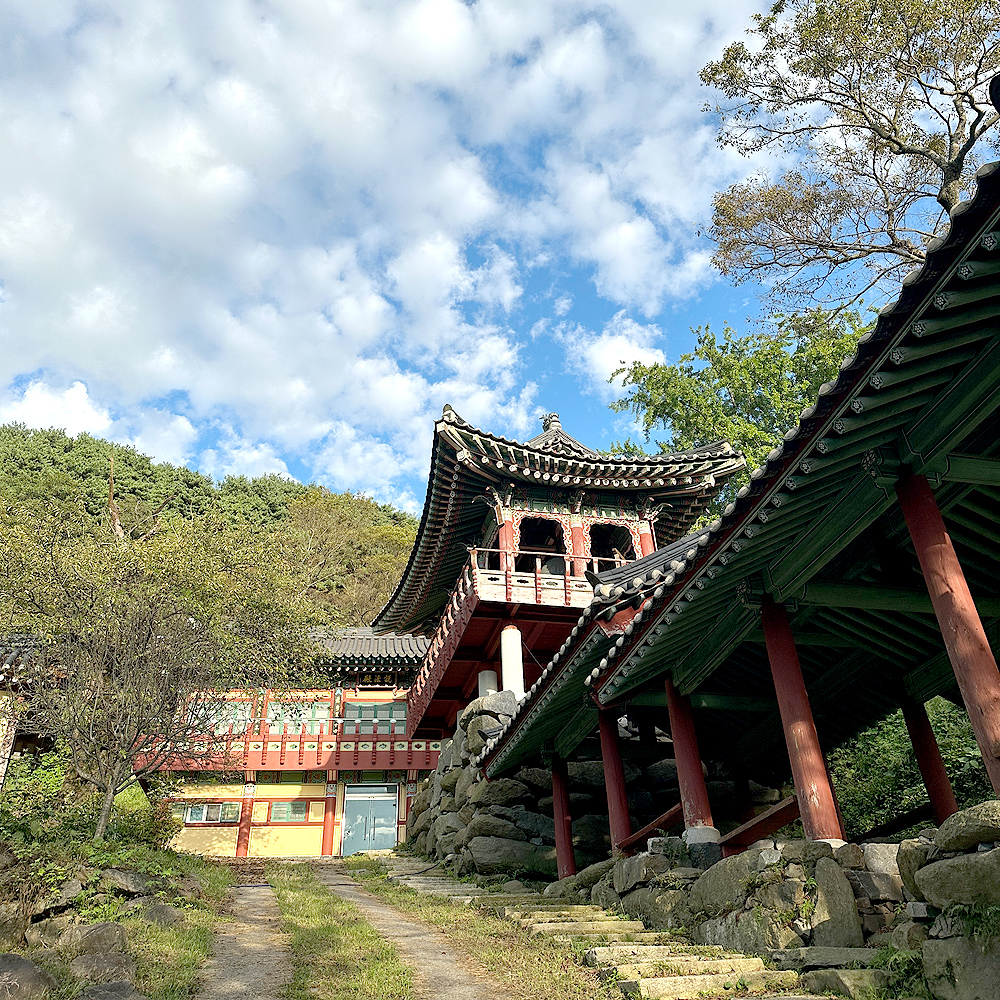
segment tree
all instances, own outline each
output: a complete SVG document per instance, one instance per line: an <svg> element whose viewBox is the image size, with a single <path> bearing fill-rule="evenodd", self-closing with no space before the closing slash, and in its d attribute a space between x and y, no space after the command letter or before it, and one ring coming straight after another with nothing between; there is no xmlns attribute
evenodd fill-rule
<svg viewBox="0 0 1000 1000"><path fill-rule="evenodd" d="M849 837L856 838L892 817L901 815L926 803L928 798L901 712L896 711L830 753L830 768ZM992 792L967 713L961 708L939 697L927 703L926 708L960 808L965 808L992 797Z"/></svg>
<svg viewBox="0 0 1000 1000"><path fill-rule="evenodd" d="M897 279L924 259L928 242L946 228L949 214L970 189L984 152L997 148L999 117L989 100L990 79L1000 71L1000 4L988 0L777 0L766 15L754 15L748 43L735 42L701 71L701 81L722 91L724 103L705 108L719 116L719 143L749 156L764 151L795 161L774 180L761 173L716 195L711 235L718 245L712 261L723 273L739 282L755 279L769 284L778 299L811 295L824 287L828 302L838 298L847 282L855 282L852 303L885 278Z"/></svg>
<svg viewBox="0 0 1000 1000"><path fill-rule="evenodd" d="M697 347L674 364L636 362L615 372L612 378L623 375L623 386L629 392L610 406L615 412L631 412L639 421L648 440L655 428L665 428L668 438L657 442L661 451L683 450L725 439L746 456L749 470L761 464L805 407L814 400L821 385L835 377L842 359L852 353L865 327L858 311L847 311L837 315L827 310L815 309L805 313L776 317L773 328L741 336L725 325L721 340L707 327L696 328ZM732 477L720 497L720 504L729 500L745 479L746 474Z"/></svg>
<svg viewBox="0 0 1000 1000"><path fill-rule="evenodd" d="M335 494L316 486L288 501L288 520L279 527L279 533L288 565L293 566L300 591L316 604L330 624L357 626L368 624L390 595L404 568L413 543L416 527L415 519L387 505L380 505L361 494Z"/></svg>
<svg viewBox="0 0 1000 1000"><path fill-rule="evenodd" d="M219 757L211 735L230 707L231 690L279 685L290 664L311 658L307 635L315 616L296 590L271 536L211 515L194 518L169 517L136 539L131 531L119 530L113 494L103 521L90 516L84 502L8 502L0 512L0 610L10 630L38 637L38 651L19 689L20 708L31 730L54 741L72 760L77 774L103 795L94 840L103 838L116 794L170 762L175 767Z"/></svg>

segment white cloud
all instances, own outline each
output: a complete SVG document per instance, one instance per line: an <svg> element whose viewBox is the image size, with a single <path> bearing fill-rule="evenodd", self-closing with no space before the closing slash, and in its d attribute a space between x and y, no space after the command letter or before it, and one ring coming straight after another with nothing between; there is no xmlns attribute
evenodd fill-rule
<svg viewBox="0 0 1000 1000"><path fill-rule="evenodd" d="M108 429L112 422L107 412L95 406L91 399L86 385L78 381L63 390L55 390L42 381L34 381L29 384L20 396L0 405L0 422L21 422L32 428L60 428L73 437L82 432L100 434Z"/></svg>
<svg viewBox="0 0 1000 1000"><path fill-rule="evenodd" d="M556 328L555 336L565 347L567 368L582 378L587 386L608 402L621 394L621 377L611 381L612 374L620 368L637 361L647 365L664 362L666 355L655 345L663 337L660 330L655 324L643 325L633 320L622 311L614 316L598 334L579 325L570 326L563 324Z"/></svg>
<svg viewBox="0 0 1000 1000"><path fill-rule="evenodd" d="M716 148L701 116L696 71L758 4L709 0L685 7L639 0L599 6L580 0L402 0L374 5L364 0L224 0L195 6L158 0L51 0L0 9L0 144L0 338L1 417L110 433L169 461L186 461L215 473L289 470L291 453L332 486L376 490L381 498L419 496L433 421L446 401L483 426L511 435L533 431L537 376L529 355L543 344L531 280L550 285L555 316L580 318L584 297L557 287L568 271L589 282L614 309L638 310L651 320L673 298L688 296L709 281L709 259L691 230L706 216L712 190L746 168ZM620 357L658 357L656 328L617 318L599 334L559 327L567 345L574 338L585 383L607 398L605 379ZM203 450L221 426L222 440Z"/></svg>

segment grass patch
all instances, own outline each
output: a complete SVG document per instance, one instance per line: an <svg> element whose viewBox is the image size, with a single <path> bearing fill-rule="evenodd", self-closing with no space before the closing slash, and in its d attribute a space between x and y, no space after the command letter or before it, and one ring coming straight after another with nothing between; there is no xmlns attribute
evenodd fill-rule
<svg viewBox="0 0 1000 1000"><path fill-rule="evenodd" d="M407 1000L412 993L412 973L399 957L397 949L364 920L356 906L333 895L318 879L309 864L294 865L274 863L268 867L269 880L275 892L293 952L294 978L287 992L290 1000Z"/></svg>
<svg viewBox="0 0 1000 1000"><path fill-rule="evenodd" d="M355 855L345 860L346 869L372 893L402 911L418 918L445 932L454 947L477 962L503 990L503 995L514 1000L603 1000L621 996L621 990L612 983L601 983L596 970L581 966L573 949L546 936L531 936L526 928L479 910L450 903L446 900L419 894L411 888L388 882L385 868L377 858Z"/></svg>

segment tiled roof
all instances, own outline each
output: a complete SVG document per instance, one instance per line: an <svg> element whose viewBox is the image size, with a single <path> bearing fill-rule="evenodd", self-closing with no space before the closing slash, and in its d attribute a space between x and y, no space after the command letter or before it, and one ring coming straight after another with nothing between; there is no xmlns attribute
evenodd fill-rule
<svg viewBox="0 0 1000 1000"><path fill-rule="evenodd" d="M744 467L744 459L725 441L689 451L638 457L606 457L585 448L564 432L550 414L547 429L532 441L521 443L476 429L447 407L436 424L427 495L413 550L396 591L375 619L375 628L406 632L432 632L468 557L466 549L479 543L492 510L481 502L494 490L511 487L554 487L568 492L615 493L664 507L656 526L661 537L675 537L690 529L729 477Z"/></svg>
<svg viewBox="0 0 1000 1000"><path fill-rule="evenodd" d="M369 627L341 629L317 631L312 635L321 645L329 662L346 665L356 664L370 666L379 665L388 667L419 664L429 645L429 639L423 635L380 633Z"/></svg>

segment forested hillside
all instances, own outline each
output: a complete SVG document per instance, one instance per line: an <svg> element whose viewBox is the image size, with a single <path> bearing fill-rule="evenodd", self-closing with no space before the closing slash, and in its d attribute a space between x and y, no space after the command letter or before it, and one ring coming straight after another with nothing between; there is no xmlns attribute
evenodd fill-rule
<svg viewBox="0 0 1000 1000"><path fill-rule="evenodd" d="M0 497L9 511L71 505L96 522L108 519L113 460L113 494L122 529L133 538L141 538L176 518L216 518L266 534L270 557L285 560L294 583L311 600L318 622L343 625L367 625L396 584L410 550L418 522L408 514L355 493L334 493L272 475L255 478L229 477L217 484L210 478L181 466L154 462L134 449L84 434L72 438L60 430L31 430L20 424L0 425Z"/></svg>

